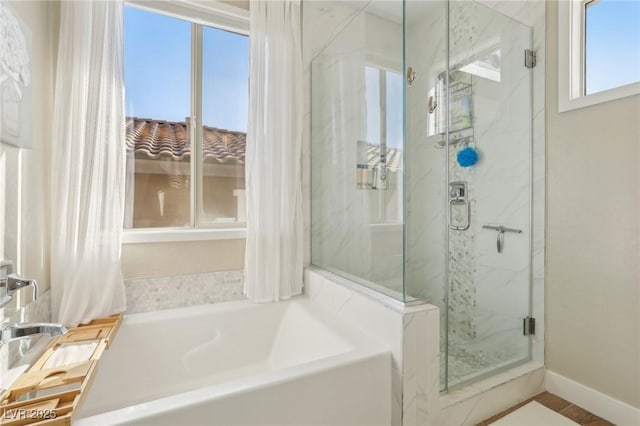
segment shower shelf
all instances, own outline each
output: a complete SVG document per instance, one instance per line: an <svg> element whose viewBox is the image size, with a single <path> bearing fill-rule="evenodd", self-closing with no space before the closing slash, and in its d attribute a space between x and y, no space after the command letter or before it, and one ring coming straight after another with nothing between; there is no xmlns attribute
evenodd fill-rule
<svg viewBox="0 0 640 426"><path fill-rule="evenodd" d="M473 129L464 129L456 132L450 133L449 140L449 146L454 146L462 144L467 145L474 142L473 135ZM447 146L447 142L443 139L442 139L432 145L437 149L442 149Z"/></svg>
<svg viewBox="0 0 640 426"><path fill-rule="evenodd" d="M474 142L473 136L471 135L466 135L468 136L455 137L449 142L449 146L456 146L460 144L464 144L467 145L470 143ZM440 140L433 145L437 149L441 149L445 148L447 144L445 140Z"/></svg>

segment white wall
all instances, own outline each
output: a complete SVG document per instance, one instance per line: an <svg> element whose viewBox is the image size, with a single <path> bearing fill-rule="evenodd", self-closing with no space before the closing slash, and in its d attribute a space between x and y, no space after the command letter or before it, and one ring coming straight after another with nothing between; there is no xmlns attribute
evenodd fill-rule
<svg viewBox="0 0 640 426"><path fill-rule="evenodd" d="M18 272L27 277L38 279L41 291L49 289L49 190L48 185L50 169L49 160L55 62L57 46L57 31L58 3L45 1L22 2L18 1L7 1L9 5L31 30L32 43L31 74L33 104L32 117L32 149L19 149L0 143L0 179L4 188L4 197L0 192L0 210L4 211L4 227L0 228L0 257L16 261Z"/></svg>
<svg viewBox="0 0 640 426"><path fill-rule="evenodd" d="M194 241L157 243L123 244L122 249L122 270L125 278L143 278L193 274L207 272L235 270L244 269L244 259L245 239L235 239L233 240Z"/></svg>
<svg viewBox="0 0 640 426"><path fill-rule="evenodd" d="M640 215L640 95L558 114L557 67L557 41L558 37L557 2L547 4L548 75L547 90L547 204L547 267L546 280L547 338L546 345L547 367L555 372L640 409L640 229L639 225Z"/></svg>

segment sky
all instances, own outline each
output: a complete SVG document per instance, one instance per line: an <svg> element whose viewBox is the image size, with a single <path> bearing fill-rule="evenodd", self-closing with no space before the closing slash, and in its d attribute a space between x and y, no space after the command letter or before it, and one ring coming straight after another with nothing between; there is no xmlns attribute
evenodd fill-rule
<svg viewBox="0 0 640 426"><path fill-rule="evenodd" d="M191 23L128 6L125 9L125 71L126 115L172 121L184 121L190 114L191 56ZM205 26L203 33L203 123L208 126L241 131L247 131L248 97L249 48L248 37Z"/></svg>
<svg viewBox="0 0 640 426"><path fill-rule="evenodd" d="M128 116L175 121L183 121L190 113L190 53L191 23L127 6L125 10L125 58L126 112ZM587 8L586 47L586 93L593 93L640 80L640 0L600 0ZM232 130L246 131L248 106L249 37L205 26L203 32L203 121L205 125ZM365 76L367 83L367 140L371 143L379 143L380 113L377 74L368 69ZM400 147L402 143L402 107L386 109L388 147ZM402 80L401 74L387 73L387 105L402 105Z"/></svg>
<svg viewBox="0 0 640 426"><path fill-rule="evenodd" d="M640 80L640 0L601 0L586 8L586 64L586 94L593 93L634 82Z"/></svg>

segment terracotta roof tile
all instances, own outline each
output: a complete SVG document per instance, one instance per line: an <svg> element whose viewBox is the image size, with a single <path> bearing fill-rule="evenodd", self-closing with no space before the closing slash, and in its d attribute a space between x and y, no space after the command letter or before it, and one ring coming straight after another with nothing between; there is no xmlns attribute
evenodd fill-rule
<svg viewBox="0 0 640 426"><path fill-rule="evenodd" d="M136 154L144 155L152 159L167 157L180 160L191 155L191 146L186 122L174 122L133 117L126 117L126 141L128 150L134 150ZM204 126L203 139L203 146L205 159L212 159L219 163L244 165L245 161L246 133ZM388 148L386 161L390 171L395 172L401 168L402 160L402 151L396 148ZM380 145L368 144L367 153L370 167L374 167L379 161Z"/></svg>
<svg viewBox="0 0 640 426"><path fill-rule="evenodd" d="M187 122L173 122L133 117L126 117L126 143L129 150L134 150L136 154L143 154L150 158L155 159L168 155L174 159L180 160L191 155L191 147ZM204 126L203 137L203 147L205 159L212 159L219 163L230 164L244 164L245 157L246 133Z"/></svg>

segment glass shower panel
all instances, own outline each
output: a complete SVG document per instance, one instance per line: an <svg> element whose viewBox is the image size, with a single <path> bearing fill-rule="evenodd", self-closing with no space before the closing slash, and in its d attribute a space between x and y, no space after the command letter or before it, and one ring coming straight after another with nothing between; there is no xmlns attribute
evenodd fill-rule
<svg viewBox="0 0 640 426"><path fill-rule="evenodd" d="M354 10L364 3L327 3L327 7L353 7L355 16L312 61L311 70L312 113L311 134L312 176L311 182L312 248L312 263L316 265L399 299L403 301L403 159L404 141L403 118L403 49L402 3L398 1L370 3L360 11Z"/></svg>
<svg viewBox="0 0 640 426"><path fill-rule="evenodd" d="M405 206L406 210L405 257L405 290L408 296L418 299L428 299L440 308L442 324L446 310L444 304L444 285L447 265L446 252L446 211L444 207L444 190L446 181L445 156L441 148L445 135L445 122L438 126L434 119L436 111L446 111L444 96L444 82L441 77L446 66L447 1L406 1L405 6L405 56L407 73L406 94L406 183Z"/></svg>
<svg viewBox="0 0 640 426"><path fill-rule="evenodd" d="M446 386L450 387L528 359L530 355L530 338L523 335L523 321L530 313L531 183L531 70L525 66L525 51L531 48L531 29L478 3L466 1L450 1L449 30L449 104L448 117L440 117L440 121L449 118L448 147L445 139L441 146L448 155L447 207L448 225L448 284L445 297L447 303L446 334Z"/></svg>

